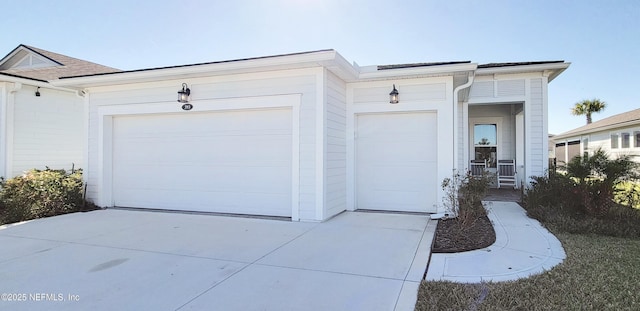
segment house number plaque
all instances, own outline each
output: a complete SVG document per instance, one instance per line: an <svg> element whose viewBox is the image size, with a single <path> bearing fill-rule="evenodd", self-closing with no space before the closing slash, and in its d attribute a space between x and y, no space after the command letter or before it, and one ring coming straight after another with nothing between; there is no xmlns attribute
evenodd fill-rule
<svg viewBox="0 0 640 311"><path fill-rule="evenodd" d="M182 109L186 111L188 111L192 109L193 107L193 105L188 103L186 103L182 105Z"/></svg>

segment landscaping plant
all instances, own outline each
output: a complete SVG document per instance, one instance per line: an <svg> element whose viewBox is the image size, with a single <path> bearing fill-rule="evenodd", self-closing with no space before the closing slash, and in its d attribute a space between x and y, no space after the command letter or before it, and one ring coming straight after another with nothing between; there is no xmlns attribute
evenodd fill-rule
<svg viewBox="0 0 640 311"><path fill-rule="evenodd" d="M597 234L622 237L640 237L640 210L629 208L637 196L637 188L633 187L625 191L619 191L627 184L635 185L637 178L637 164L631 161L627 155L611 160L603 150L596 150L593 155L586 157L575 157L566 166L567 175L557 174L534 178L524 200L528 215L544 223L549 227L558 231L574 233ZM627 206L616 203L625 199L631 203Z"/></svg>
<svg viewBox="0 0 640 311"><path fill-rule="evenodd" d="M465 217L471 214L475 216L486 216L486 211L482 208L481 201L486 195L492 180L493 174L486 172L476 177L469 172L463 175L457 172L450 178L445 178L442 183L441 186L445 193L443 200L443 204L450 218L456 218Z"/></svg>
<svg viewBox="0 0 640 311"><path fill-rule="evenodd" d="M488 246L495 242L495 233L487 216L487 212L481 202L487 192L492 179L489 173L479 176L473 176L469 172L464 175L456 173L451 177L443 180L442 185L445 195L443 202L448 216L439 221L436 230L434 243L432 248L432 252L456 252L476 249Z"/></svg>
<svg viewBox="0 0 640 311"><path fill-rule="evenodd" d="M48 168L44 170L33 169L19 176L6 180L0 180L0 223L10 223L38 218L53 216L72 212L86 210L86 206L83 196L82 170L78 170L68 173L64 170L53 170Z"/></svg>
<svg viewBox="0 0 640 311"><path fill-rule="evenodd" d="M567 167L567 174L552 174L548 176L534 177L524 199L525 207L529 216L537 219L560 239L567 256L563 263L544 273L510 282L487 282L472 284L462 284L443 281L422 281L415 310L640 310L640 297L635 290L640 281L640 263L637 259L640 255L640 210L617 204L613 201L620 188L630 188L626 191L635 191L635 165L626 157L611 159L599 150L590 157L574 159Z"/></svg>

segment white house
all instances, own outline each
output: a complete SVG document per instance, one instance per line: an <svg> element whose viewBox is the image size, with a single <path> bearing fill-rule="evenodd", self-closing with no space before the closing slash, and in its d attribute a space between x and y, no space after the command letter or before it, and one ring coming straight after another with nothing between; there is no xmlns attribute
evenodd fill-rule
<svg viewBox="0 0 640 311"><path fill-rule="evenodd" d="M112 72L116 69L77 59L25 45L20 45L0 60L0 177L12 177L32 168L44 169L45 167L70 169L74 166L78 168L84 165L83 147L85 143L84 99L79 89L53 86L47 81L56 79L61 76Z"/></svg>
<svg viewBox="0 0 640 311"><path fill-rule="evenodd" d="M558 162L567 162L577 155L590 154L595 150L599 149L603 150L613 157L624 155L630 155L635 162L640 162L640 108L630 111L612 116L552 137L555 144L555 155Z"/></svg>
<svg viewBox="0 0 640 311"><path fill-rule="evenodd" d="M89 198L102 207L112 206L278 216L305 221L323 221L345 210L379 210L432 213L442 211L440 182L457 170L465 170L475 157L485 157L492 168L499 159L515 159L522 184L531 176L544 174L547 168L547 85L570 65L564 61L481 64L469 62L425 63L362 67L349 63L333 49L311 52L130 71L70 76L48 81L56 88L77 90L84 95L84 139L83 163ZM177 91L185 95L189 88L188 103L177 102ZM398 91L398 103L390 103L390 92Z"/></svg>

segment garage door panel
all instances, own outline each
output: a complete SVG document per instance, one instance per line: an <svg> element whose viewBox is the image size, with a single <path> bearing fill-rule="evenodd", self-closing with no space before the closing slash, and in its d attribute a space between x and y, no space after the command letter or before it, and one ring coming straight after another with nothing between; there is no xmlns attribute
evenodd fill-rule
<svg viewBox="0 0 640 311"><path fill-rule="evenodd" d="M291 111L287 109L259 110L168 115L127 116L114 118L113 174L114 188L114 203L118 206L265 215L291 216L291 168L292 148Z"/></svg>
<svg viewBox="0 0 640 311"><path fill-rule="evenodd" d="M423 163L423 165L407 166L378 166L376 170L369 170L371 172L363 173L362 177L371 179L369 183L373 191L423 191L424 185L430 181L432 177L427 168L430 167L435 167L435 163Z"/></svg>
<svg viewBox="0 0 640 311"><path fill-rule="evenodd" d="M125 154L120 154L113 158L117 160L124 159L152 160L173 163L187 161L200 162L209 160L218 161L234 161L238 162L256 160L254 152L257 150L261 151L260 161L272 161L281 162L285 159L290 158L290 148L286 149L282 149L270 148L274 145L285 145L291 143L290 136L283 135L277 139L270 137L258 137L260 136L235 138L230 142L230 138L213 140L209 139L198 141L185 141L186 138L181 139L159 139L151 141L145 141L142 139L122 141L119 147L129 151ZM176 145L181 146L181 149L175 150ZM219 148L211 148L211 146L223 146Z"/></svg>
<svg viewBox="0 0 640 311"><path fill-rule="evenodd" d="M379 191L380 196L374 196L366 197L362 203L379 208L383 208L390 205L397 206L411 206L413 202L425 199L425 192L421 191L396 191L389 190L385 191Z"/></svg>
<svg viewBox="0 0 640 311"><path fill-rule="evenodd" d="M268 193L258 193L236 192L213 191L204 193L185 190L167 189L158 193L158 189L139 189L134 193L129 193L123 192L122 195L134 196L138 198L130 200L131 207L178 210L209 212L213 211L221 213L233 213L238 214L241 210L243 214L264 215L265 209L269 209L271 213L269 215L281 216L287 214L290 209L281 205L270 203L281 200L288 199L285 196ZM198 195L202 199L190 203L187 208L176 208L176 206L184 206L185 198ZM249 204L243 203L249 201L263 201L262 205Z"/></svg>
<svg viewBox="0 0 640 311"><path fill-rule="evenodd" d="M436 179L437 165L437 117L436 113L421 112L417 113L366 114L357 116L356 161L356 200L357 208L402 211L418 211L422 212L435 211L433 206L437 200L436 196L438 184Z"/></svg>

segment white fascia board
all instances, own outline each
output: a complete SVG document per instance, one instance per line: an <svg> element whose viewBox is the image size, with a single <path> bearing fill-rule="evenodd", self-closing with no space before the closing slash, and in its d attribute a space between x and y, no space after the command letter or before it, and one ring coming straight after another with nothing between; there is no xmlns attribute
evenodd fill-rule
<svg viewBox="0 0 640 311"><path fill-rule="evenodd" d="M359 69L355 63L353 64L349 63L343 56L336 52L335 53L335 57L331 60L323 63L322 65L330 71L342 79L347 82L356 80L359 75Z"/></svg>
<svg viewBox="0 0 640 311"><path fill-rule="evenodd" d="M441 65L393 69L379 70L368 72L361 72L357 80L378 80L398 78L408 78L417 77L436 76L449 75L460 72L465 72L474 71L478 68L476 63L467 63L463 64Z"/></svg>
<svg viewBox="0 0 640 311"><path fill-rule="evenodd" d="M69 92L75 92L78 90L71 88L57 87L47 82L25 78L16 77L7 75L0 74L0 82L4 82L19 83L32 86L44 88Z"/></svg>
<svg viewBox="0 0 640 311"><path fill-rule="evenodd" d="M478 76L490 75L509 74L529 72L541 72L550 71L548 82L550 82L556 77L569 67L571 63L565 62L561 63L554 63L540 64L530 65L510 66L500 67L482 68L478 68L476 74Z"/></svg>
<svg viewBox="0 0 640 311"><path fill-rule="evenodd" d="M348 72L354 69L334 49L316 52L241 60L189 65L145 70L131 71L98 75L74 77L50 81L53 85L83 88L88 87L157 81L161 80L190 78L219 75L238 74L243 73L282 70L325 66L327 67L334 66Z"/></svg>

